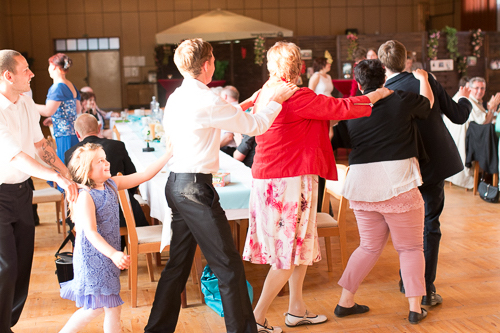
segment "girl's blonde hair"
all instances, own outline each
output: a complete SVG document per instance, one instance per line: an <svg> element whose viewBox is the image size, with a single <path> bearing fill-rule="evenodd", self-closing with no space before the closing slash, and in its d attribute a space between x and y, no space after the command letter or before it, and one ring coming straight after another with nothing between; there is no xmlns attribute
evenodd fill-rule
<svg viewBox="0 0 500 333"><path fill-rule="evenodd" d="M92 169L92 162L97 153L99 149L103 149L100 144L90 143L86 143L86 144L78 148L74 151L68 164L68 169L71 177L75 182L80 184L85 185L92 189L96 185L94 181L88 177ZM72 216L74 211L73 202L69 202L69 213L68 217Z"/></svg>
<svg viewBox="0 0 500 333"><path fill-rule="evenodd" d="M299 47L293 43L289 42L279 41L267 51L267 67L270 74L288 82L294 82L300 75L302 65Z"/></svg>
<svg viewBox="0 0 500 333"><path fill-rule="evenodd" d="M97 153L98 150L103 148L100 144L90 143L86 143L86 144L78 148L74 151L68 164L68 168L70 175L75 182L87 186L91 189L95 187L95 182L89 178L89 175L92 170L92 162Z"/></svg>

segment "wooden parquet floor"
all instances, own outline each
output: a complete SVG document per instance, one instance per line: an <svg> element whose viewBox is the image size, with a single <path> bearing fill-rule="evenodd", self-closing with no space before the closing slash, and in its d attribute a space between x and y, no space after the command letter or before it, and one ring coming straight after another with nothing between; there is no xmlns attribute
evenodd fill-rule
<svg viewBox="0 0 500 333"><path fill-rule="evenodd" d="M408 309L407 299L398 290L398 256L390 242L375 267L358 290L356 302L369 305L371 310L367 314L344 318L335 318L333 311L342 289L336 284L340 276L340 259L336 256L338 249L334 247L334 272L327 272L326 261L319 262L308 270L304 287L304 296L310 310L327 315L330 321L322 325L287 328L284 324L283 314L287 309L288 296L279 297L274 301L268 314L269 321L272 325L281 326L285 332L491 332L500 332L500 204L489 204L458 187L451 187L446 184L446 204L442 218L442 237L436 287L444 300L443 304L430 308L428 317L418 325L412 325L407 321ZM62 240L62 235L57 233L55 222L55 208L53 204L43 204L38 206L42 224L36 228L35 252L29 296L20 321L13 329L14 333L43 332L57 332L76 309L74 303L60 298L59 288L55 274L54 254ZM127 276L125 271L121 275L122 289L121 295L125 302L122 308L122 324L124 332L143 332L154 297L156 282L148 282L145 258L141 258L139 276L138 308L130 308L130 293L127 289ZM224 320L206 306L201 304L194 284L188 280L188 308L181 310L177 332L225 332ZM254 304L258 299L268 267L245 263L247 278L254 288ZM349 253L360 244L354 217L351 211L348 215L348 233ZM83 332L102 332L102 316L90 324ZM36 180L35 188L42 188L44 183ZM163 267L158 267L155 274L157 279Z"/></svg>

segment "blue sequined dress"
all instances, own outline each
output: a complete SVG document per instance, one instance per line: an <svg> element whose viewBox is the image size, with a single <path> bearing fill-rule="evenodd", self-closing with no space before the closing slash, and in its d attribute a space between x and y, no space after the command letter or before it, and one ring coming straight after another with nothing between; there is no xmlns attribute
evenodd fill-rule
<svg viewBox="0 0 500 333"><path fill-rule="evenodd" d="M86 309L95 309L105 307L109 308L118 306L124 303L119 295L120 289L120 270L111 260L96 249L87 239L83 230L77 233L73 257L74 279L61 284L61 297L76 302L76 306ZM92 189L88 191L93 199L96 209L96 217L97 231L112 247L120 251L119 210L116 183L110 179L104 183L105 190Z"/></svg>

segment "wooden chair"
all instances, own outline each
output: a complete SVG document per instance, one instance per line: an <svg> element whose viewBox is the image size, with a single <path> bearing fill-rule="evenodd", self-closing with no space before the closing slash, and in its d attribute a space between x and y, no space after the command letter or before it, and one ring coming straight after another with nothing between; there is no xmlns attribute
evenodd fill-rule
<svg viewBox="0 0 500 333"><path fill-rule="evenodd" d="M323 237L325 242L328 271L332 271L333 264L333 260L331 252L331 237L334 236L339 237L340 251L342 271L345 269L349 256L347 251L346 228L346 220L347 200L341 194L343 189L346 176L349 168L344 165L337 164L338 181L327 180L326 183L322 206L322 212L317 214L317 228L319 237ZM339 200L339 207L336 216L336 220L329 214L330 202L334 199Z"/></svg>
<svg viewBox="0 0 500 333"><path fill-rule="evenodd" d="M115 133L116 140L121 141L121 138L120 133L117 128L116 125L114 125L112 130L113 130L114 135Z"/></svg>
<svg viewBox="0 0 500 333"><path fill-rule="evenodd" d="M63 239L66 238L66 224L65 201L64 194L57 190L57 184L53 181L53 187L51 187L33 191L33 198L32 203L35 204L47 203L54 202L56 206L56 221L58 233L62 233L61 232L59 221L62 221Z"/></svg>
<svg viewBox="0 0 500 333"><path fill-rule="evenodd" d="M153 267L152 254L160 252L162 229L161 225L148 226L136 228L135 224L135 220L132 212L129 195L127 190L120 190L118 194L123 213L126 221L128 238L127 249L131 259L131 263L129 269L129 288L131 291L131 306L135 308L137 304L138 261L138 255L142 253L146 253L147 265L151 283L154 281L154 272ZM202 303L204 299L201 290L201 285L197 277L201 276L201 253L197 250L192 272L193 281L198 284L199 291ZM184 290L181 296L182 302L182 307L187 307L186 296L186 290Z"/></svg>

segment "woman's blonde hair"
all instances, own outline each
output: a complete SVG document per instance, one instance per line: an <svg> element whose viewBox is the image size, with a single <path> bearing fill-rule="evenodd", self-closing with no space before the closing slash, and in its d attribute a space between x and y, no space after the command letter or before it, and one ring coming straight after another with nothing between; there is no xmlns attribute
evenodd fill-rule
<svg viewBox="0 0 500 333"><path fill-rule="evenodd" d="M95 188L95 182L89 178L89 175L92 170L92 162L97 153L99 149L103 149L100 144L90 143L86 143L86 144L78 148L74 151L68 164L68 168L70 175L75 182L89 187L90 188Z"/></svg>
<svg viewBox="0 0 500 333"><path fill-rule="evenodd" d="M289 42L279 41L267 51L267 67L270 74L288 82L294 82L300 75L302 65L299 47L293 43Z"/></svg>

